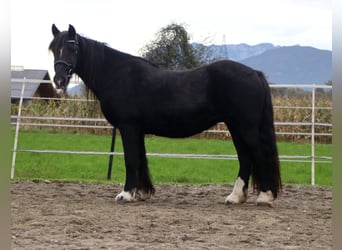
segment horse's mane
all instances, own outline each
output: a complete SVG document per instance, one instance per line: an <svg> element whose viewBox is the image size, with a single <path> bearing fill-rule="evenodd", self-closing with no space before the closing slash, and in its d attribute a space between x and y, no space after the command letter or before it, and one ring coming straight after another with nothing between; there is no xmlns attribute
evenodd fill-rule
<svg viewBox="0 0 342 250"><path fill-rule="evenodd" d="M97 80L100 80L101 76L102 75L97 72L101 72L103 67L104 59L105 48L107 47L107 44L94 40L80 36L79 35L80 41L80 46L82 46L82 51L84 58L86 58L93 63L88 63L84 64L87 68L83 69L84 71L89 73L91 81L89 86L90 88L93 83L94 85Z"/></svg>
<svg viewBox="0 0 342 250"><path fill-rule="evenodd" d="M146 63L147 63L152 66L156 68L160 68L161 67L157 64L142 57L133 56L135 57L133 58L137 58L135 59L140 60Z"/></svg>

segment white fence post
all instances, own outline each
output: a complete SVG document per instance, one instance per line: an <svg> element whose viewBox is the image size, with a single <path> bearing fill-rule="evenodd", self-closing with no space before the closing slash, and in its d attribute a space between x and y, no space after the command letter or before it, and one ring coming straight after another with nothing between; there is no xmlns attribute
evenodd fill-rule
<svg viewBox="0 0 342 250"><path fill-rule="evenodd" d="M24 79L22 86L20 98L18 112L16 123L15 137L14 140L14 148L12 158L11 175L11 179L15 178L14 177L15 166L16 156L17 147L19 131L20 123L21 112L24 95L26 78L25 76Z"/></svg>
<svg viewBox="0 0 342 250"><path fill-rule="evenodd" d="M312 112L311 116L312 120L311 131L311 169L311 183L314 187L315 183L315 95L316 89L315 85L312 89Z"/></svg>

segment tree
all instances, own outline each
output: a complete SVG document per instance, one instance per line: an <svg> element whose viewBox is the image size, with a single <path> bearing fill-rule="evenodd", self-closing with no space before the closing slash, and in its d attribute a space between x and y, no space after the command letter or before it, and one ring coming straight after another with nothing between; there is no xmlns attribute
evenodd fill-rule
<svg viewBox="0 0 342 250"><path fill-rule="evenodd" d="M177 70L193 68L199 66L203 63L201 50L195 50L189 42L190 38L184 26L176 23L171 23L165 27L160 30L155 36L155 40L148 44L143 47L140 52L144 58L157 64L164 68Z"/></svg>

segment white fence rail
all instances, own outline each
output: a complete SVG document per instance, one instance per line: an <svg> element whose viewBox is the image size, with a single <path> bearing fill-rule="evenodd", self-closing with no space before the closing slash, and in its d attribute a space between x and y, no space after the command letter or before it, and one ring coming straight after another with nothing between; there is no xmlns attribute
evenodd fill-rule
<svg viewBox="0 0 342 250"><path fill-rule="evenodd" d="M59 127L76 128L86 128L107 129L111 129L113 126L101 125L78 125L53 123L23 122L23 120L31 120L56 121L54 122L63 121L100 122L106 122L106 119L92 118L58 117L36 116L21 116L25 87L25 83L31 82L50 83L49 81L30 79L12 79L12 81L18 82L22 82L21 95L19 96L13 96L10 98L19 98L18 114L11 116L12 125L15 125L15 134L12 159L11 178L14 178L15 169L16 155L19 152L25 152L57 154L101 155L124 155L120 152L79 151L55 150L42 149L38 150L26 149L18 149L18 137L21 126ZM271 88L302 88L311 89L312 95L312 102L310 107L276 106L273 108L283 108L290 109L294 108L299 109L311 109L311 122L275 122L275 126L306 126L311 127L311 132L277 132L277 135L290 135L311 136L311 155L280 155L279 157L281 161L293 162L311 162L311 184L315 186L315 163L332 163L332 157L328 156L315 156L315 136L332 136L332 133L315 133L315 126L333 127L331 123L315 122L315 109L332 109L332 107L315 107L316 89L331 89L331 86L309 84L301 85L286 84L278 85L273 85L272 83ZM219 155L191 154L147 153L148 156L153 157L178 158L214 159L237 160L237 155ZM227 130L207 130L208 133L227 133ZM62 100L59 98L46 98L32 97L29 99ZM76 101L80 102L87 101L92 101L85 99L62 99L68 101Z"/></svg>

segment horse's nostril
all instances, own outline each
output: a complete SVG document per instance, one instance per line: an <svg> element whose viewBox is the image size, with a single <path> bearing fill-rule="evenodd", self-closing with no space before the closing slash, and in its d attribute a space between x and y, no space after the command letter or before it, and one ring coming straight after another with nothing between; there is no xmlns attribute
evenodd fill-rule
<svg viewBox="0 0 342 250"><path fill-rule="evenodd" d="M63 88L65 84L65 80L63 78L55 77L54 76L54 81L56 85L57 88Z"/></svg>

